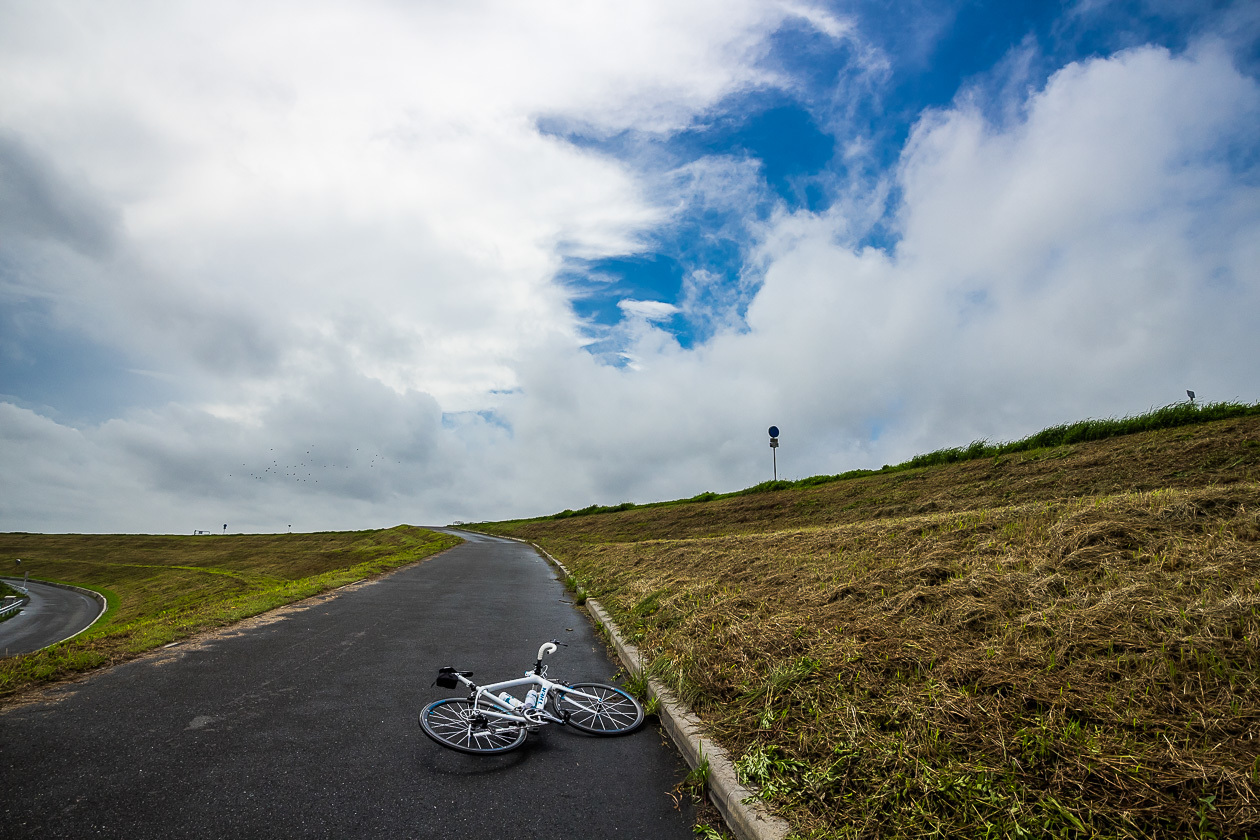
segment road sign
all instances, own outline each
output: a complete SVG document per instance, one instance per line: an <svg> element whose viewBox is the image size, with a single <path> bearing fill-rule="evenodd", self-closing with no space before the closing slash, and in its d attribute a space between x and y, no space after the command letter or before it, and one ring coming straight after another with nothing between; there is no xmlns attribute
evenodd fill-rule
<svg viewBox="0 0 1260 840"><path fill-rule="evenodd" d="M780 433L778 427L773 425L768 429L770 438L775 438L779 437Z"/></svg>

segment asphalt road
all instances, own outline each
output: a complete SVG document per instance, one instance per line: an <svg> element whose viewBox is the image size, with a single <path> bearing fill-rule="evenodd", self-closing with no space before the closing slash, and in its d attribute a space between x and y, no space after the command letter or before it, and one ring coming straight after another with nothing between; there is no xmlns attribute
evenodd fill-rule
<svg viewBox="0 0 1260 840"><path fill-rule="evenodd" d="M668 793L687 770L652 722L630 737L596 738L553 725L533 734L520 750L499 756L470 756L442 748L424 736L415 722L421 705L452 693L430 685L442 664L471 670L484 682L515 677L531 666L539 644L556 636L569 645L548 659L553 679L609 681L616 668L545 562L527 545L469 535L470 542L377 581L351 586L273 619L122 665L54 690L41 701L0 712L0 829L2 837L253 838L282 837L446 838L566 837L691 838L692 812L676 810Z"/></svg>
<svg viewBox="0 0 1260 840"><path fill-rule="evenodd" d="M0 623L0 654L7 656L35 651L73 636L91 624L102 611L99 602L82 592L30 581L27 585L31 599L18 615Z"/></svg>

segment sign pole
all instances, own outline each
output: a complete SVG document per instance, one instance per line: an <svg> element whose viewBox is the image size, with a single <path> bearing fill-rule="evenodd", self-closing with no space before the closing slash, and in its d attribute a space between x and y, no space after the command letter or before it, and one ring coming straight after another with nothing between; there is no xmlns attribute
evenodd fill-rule
<svg viewBox="0 0 1260 840"><path fill-rule="evenodd" d="M774 481L777 482L777 454L779 430L777 426L769 426L770 446L772 450L772 456L774 473Z"/></svg>

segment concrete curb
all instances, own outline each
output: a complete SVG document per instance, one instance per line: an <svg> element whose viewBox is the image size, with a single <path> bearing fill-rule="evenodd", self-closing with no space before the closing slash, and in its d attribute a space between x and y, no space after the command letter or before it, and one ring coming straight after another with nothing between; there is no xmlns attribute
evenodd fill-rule
<svg viewBox="0 0 1260 840"><path fill-rule="evenodd" d="M663 726L690 767L694 768L707 761L709 766L708 795L739 840L784 840L791 831L790 824L768 811L764 804L754 799L755 792L739 783L733 763L725 750L705 735L701 721L681 704L673 693L657 681L649 678L648 685L649 695L659 700L658 715ZM643 672L644 664L637 648L624 640L614 622L598 602L588 598L586 604L593 617L605 628L623 664L633 675L638 676ZM568 577L569 572L561 563L538 546L529 544Z"/></svg>

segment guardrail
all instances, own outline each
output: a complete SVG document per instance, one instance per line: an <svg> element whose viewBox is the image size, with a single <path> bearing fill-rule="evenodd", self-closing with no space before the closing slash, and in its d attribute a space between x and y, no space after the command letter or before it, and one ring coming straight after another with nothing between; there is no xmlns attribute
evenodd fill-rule
<svg viewBox="0 0 1260 840"><path fill-rule="evenodd" d="M100 593L90 589L69 584L40 580L28 581L30 583L38 583L42 585L79 592L93 599L99 605L99 610L95 618L87 625L78 631L51 644L59 644L83 633L97 622L108 611L108 603L106 598ZM25 592L29 591L16 583L13 579L6 579L0 578L10 586ZM29 593L22 601L23 605L30 600Z"/></svg>
<svg viewBox="0 0 1260 840"><path fill-rule="evenodd" d="M28 595L16 599L11 603L6 604L0 608L0 619L24 607L30 600Z"/></svg>

